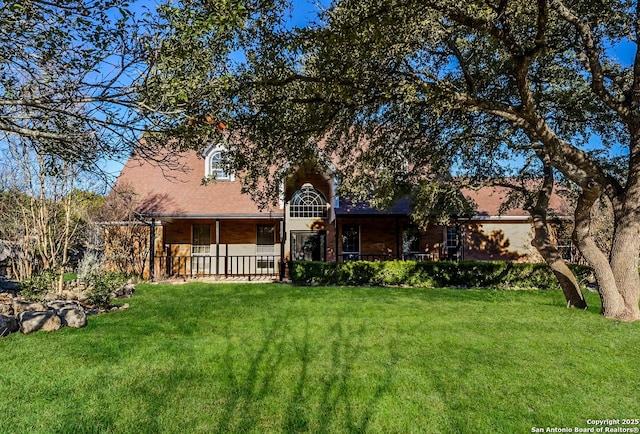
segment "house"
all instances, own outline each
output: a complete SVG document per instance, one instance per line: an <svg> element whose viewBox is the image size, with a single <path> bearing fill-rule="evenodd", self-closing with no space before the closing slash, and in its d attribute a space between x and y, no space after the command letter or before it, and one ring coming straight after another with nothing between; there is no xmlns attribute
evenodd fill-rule
<svg viewBox="0 0 640 434"><path fill-rule="evenodd" d="M213 146L203 157L191 151L179 157L187 170L166 170L133 155L123 169L112 194L127 190L136 197L131 206L149 230L151 248L145 273L153 276L212 275L277 275L283 270L281 263L292 259L322 261L413 259L422 260L459 259L536 261L540 258L531 246L532 231L529 216L525 211L514 209L500 215L499 206L506 199L507 189L491 188L462 192L477 203L478 214L470 218L454 219L447 225L430 224L426 229L420 229L410 218L411 204L408 199L399 200L389 209L381 211L362 203L354 203L337 195L337 183L330 171L318 170L312 167L300 167L280 189L280 202L262 210L241 188L241 183L232 175L219 168L221 150ZM560 200L557 196L552 199L552 207L560 208ZM217 181L208 183L202 180L214 175Z"/></svg>

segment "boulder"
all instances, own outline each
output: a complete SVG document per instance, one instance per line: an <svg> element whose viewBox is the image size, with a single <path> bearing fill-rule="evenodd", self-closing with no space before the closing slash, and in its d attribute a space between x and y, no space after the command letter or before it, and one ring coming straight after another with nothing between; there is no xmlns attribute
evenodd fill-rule
<svg viewBox="0 0 640 434"><path fill-rule="evenodd" d="M49 307L55 310L56 314L62 319L63 326L68 326L74 328L81 328L86 326L87 322L86 314L84 310L77 302L71 301L59 300L49 303Z"/></svg>
<svg viewBox="0 0 640 434"><path fill-rule="evenodd" d="M78 299L78 295L75 291L71 290L63 290L62 295L66 300L76 300Z"/></svg>
<svg viewBox="0 0 640 434"><path fill-rule="evenodd" d="M13 303L13 298L14 297L9 294L4 294L0 293L0 315L11 316L15 315L14 314Z"/></svg>
<svg viewBox="0 0 640 434"><path fill-rule="evenodd" d="M127 283L112 293L112 296L116 298L131 298L135 290L135 285L132 283Z"/></svg>
<svg viewBox="0 0 640 434"><path fill-rule="evenodd" d="M64 300L54 300L56 301L52 301L47 304L48 308L53 309L57 311L59 311L67 309L72 309L81 308L81 307L78 303L74 301Z"/></svg>
<svg viewBox="0 0 640 434"><path fill-rule="evenodd" d="M13 301L13 307L14 315L18 315L21 313L28 311L31 304L31 303L23 299L18 298L14 298Z"/></svg>
<svg viewBox="0 0 640 434"><path fill-rule="evenodd" d="M19 327L17 321L11 316L7 316L0 314L0 338L6 336L11 333L18 331Z"/></svg>
<svg viewBox="0 0 640 434"><path fill-rule="evenodd" d="M42 299L47 302L49 301L53 301L59 299L60 295L53 292L48 292Z"/></svg>
<svg viewBox="0 0 640 434"><path fill-rule="evenodd" d="M14 315L17 315L23 312L32 311L40 311L40 312L48 310L48 307L42 303L38 302L34 303L29 301L27 301L21 298L13 298L13 307Z"/></svg>
<svg viewBox="0 0 640 434"><path fill-rule="evenodd" d="M26 309L27 311L40 312L44 312L50 309L47 306L40 302L35 302L37 303L32 303L28 305Z"/></svg>
<svg viewBox="0 0 640 434"><path fill-rule="evenodd" d="M43 311L45 312L29 311L20 313L18 317L20 331L25 334L31 333L39 330L46 331L54 331L58 330L63 326L62 319L58 316L54 310Z"/></svg>
<svg viewBox="0 0 640 434"><path fill-rule="evenodd" d="M14 312L12 304L2 303L0 301L0 315L13 316Z"/></svg>
<svg viewBox="0 0 640 434"><path fill-rule="evenodd" d="M78 307L79 308L65 309L57 312L58 316L62 319L63 325L74 328L81 328L87 326L87 317L85 312L82 308Z"/></svg>

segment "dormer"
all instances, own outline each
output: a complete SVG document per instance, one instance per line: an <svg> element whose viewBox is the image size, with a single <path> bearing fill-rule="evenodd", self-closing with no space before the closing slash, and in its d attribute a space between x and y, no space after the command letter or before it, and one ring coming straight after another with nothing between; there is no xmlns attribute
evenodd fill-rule
<svg viewBox="0 0 640 434"><path fill-rule="evenodd" d="M217 144L209 147L204 154L205 158L205 177L214 179L217 181L234 181L235 177L234 175L226 171L224 167L223 155L225 148L223 144Z"/></svg>

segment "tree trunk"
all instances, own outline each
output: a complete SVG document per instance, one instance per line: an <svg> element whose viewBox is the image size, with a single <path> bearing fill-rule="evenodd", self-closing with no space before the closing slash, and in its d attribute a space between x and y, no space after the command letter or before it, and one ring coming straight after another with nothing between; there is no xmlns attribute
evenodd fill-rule
<svg viewBox="0 0 640 434"><path fill-rule="evenodd" d="M605 255L598 247L590 235L589 228L591 207L603 192L600 186L595 185L588 188L584 188L578 200L575 213L575 226L573 238L581 252L594 271L598 285L600 298L602 303L602 314L607 317L624 321L634 321L640 319L640 315L638 311L638 296L640 292L640 279L637 266L640 228L640 222L629 217L617 218L610 259Z"/></svg>
<svg viewBox="0 0 640 434"><path fill-rule="evenodd" d="M610 264L623 305L622 310L616 314L616 318L627 321L634 321L640 319L640 310L639 306L640 292L640 276L638 270L638 252L640 249L640 221L630 213L624 213L618 220L611 249ZM604 312L605 316L609 316L605 310ZM603 311L605 305L603 300Z"/></svg>
<svg viewBox="0 0 640 434"><path fill-rule="evenodd" d="M549 202L554 184L553 169L548 163L547 159L543 157L544 164L543 169L544 175L543 184L538 192L535 204L529 207L529 212L533 220L534 234L534 239L530 242L537 250L551 269L557 279L565 297L568 307L573 307L583 309L587 309L587 304L582 293L578 282L574 274L569 268L562 257L556 246L552 241L547 220L547 211L549 206Z"/></svg>
<svg viewBox="0 0 640 434"><path fill-rule="evenodd" d="M567 306L586 310L588 306L581 291L579 284L574 274L568 267L557 248L551 241L547 223L539 218L539 216L534 216L534 238L531 243L537 250L551 269L558 281L567 302Z"/></svg>

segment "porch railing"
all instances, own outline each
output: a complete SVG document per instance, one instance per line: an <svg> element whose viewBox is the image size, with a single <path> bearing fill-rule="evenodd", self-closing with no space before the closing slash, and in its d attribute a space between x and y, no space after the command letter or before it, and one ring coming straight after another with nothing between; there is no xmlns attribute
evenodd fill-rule
<svg viewBox="0 0 640 434"><path fill-rule="evenodd" d="M225 276L244 276L248 277L261 276L278 276L280 268L280 255L245 255L213 256L166 256L155 256L155 265L156 275L161 275L169 277Z"/></svg>
<svg viewBox="0 0 640 434"><path fill-rule="evenodd" d="M338 262L361 261L390 261L396 259L393 255L385 254L364 254L348 253L337 255Z"/></svg>
<svg viewBox="0 0 640 434"><path fill-rule="evenodd" d="M437 260L440 257L431 253L410 252L408 253L403 253L398 259L392 254L365 254L347 253L338 255L338 262L359 261L383 261L404 260L427 261Z"/></svg>

